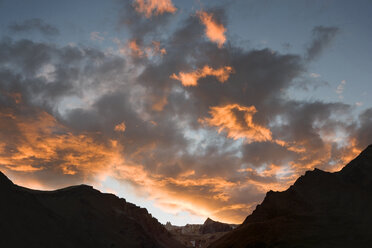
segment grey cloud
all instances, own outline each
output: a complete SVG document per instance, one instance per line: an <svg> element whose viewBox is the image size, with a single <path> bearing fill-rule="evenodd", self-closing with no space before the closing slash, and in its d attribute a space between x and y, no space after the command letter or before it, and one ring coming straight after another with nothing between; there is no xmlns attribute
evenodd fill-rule
<svg viewBox="0 0 372 248"><path fill-rule="evenodd" d="M59 34L59 30L55 27L45 22L41 19L37 18L32 19L24 20L23 22L10 24L8 27L12 32L22 32L37 31L43 34L44 35L50 36L54 36Z"/></svg>
<svg viewBox="0 0 372 248"><path fill-rule="evenodd" d="M306 54L306 59L309 61L317 58L323 51L333 40L340 30L338 27L333 27L317 26L312 29L313 40L307 49Z"/></svg>
<svg viewBox="0 0 372 248"><path fill-rule="evenodd" d="M119 30L125 28L130 31L131 38L142 42L149 36L157 37L161 36L160 31L166 29L173 15L174 14L169 13L165 13L161 15L155 15L150 18L147 18L141 13L136 12L133 6L133 1L117 1L118 7L120 10L119 14L118 27Z"/></svg>
<svg viewBox="0 0 372 248"><path fill-rule="evenodd" d="M58 47L52 44L39 43L28 40L22 40L14 41L8 38L4 38L0 43L0 71L7 77L13 77L13 80L3 80L0 87L11 87L21 93L24 100L42 107L47 107L51 110L56 109L58 105L64 98L73 96L82 97L85 91L90 89L99 87L104 84L117 84L124 81L116 76L125 74L125 63L124 59L114 55L107 56L101 51L90 48L65 46L67 47Z"/></svg>
<svg viewBox="0 0 372 248"><path fill-rule="evenodd" d="M66 47L24 40L3 39L0 44L0 114L12 109L16 117L30 115L45 111L55 118L65 129L56 129L56 133L70 133L77 136L81 135L89 137L98 143L108 147L113 139L124 147L121 155L128 161L139 165L154 178L161 181L168 178L179 180L185 172L194 172L186 178L196 181L207 178L221 178L236 186L226 189L232 204L253 204L263 197L262 190L254 184L274 184L282 181L274 174L265 177L255 170L259 168L265 169L265 165L291 166L291 162L296 164L294 173L301 173L310 166L321 166L333 160L339 160L350 145L340 146L335 141L323 139L322 132L331 134L339 130L345 130L347 138L358 137L362 145L368 143L372 116L370 109L360 116L358 125L340 117L352 114L352 108L345 104L290 100L286 92L299 84L298 78L306 72L307 60L296 54L281 54L270 49L256 50L246 50L228 43L220 49L213 43L203 38L205 30L196 16L191 16L183 21L169 37L160 41L168 51L166 55L156 60L146 59L127 62L126 58L84 46ZM227 138L224 132L218 133L216 128L201 124L199 120L209 116L210 107L235 103L245 106L255 106L258 112L253 116L254 122L271 129L273 141L248 143ZM179 82L168 78L174 73L193 70L207 64L212 67L231 66L235 70L227 82L221 83L211 76L199 80L199 85L195 87L183 87ZM156 27L170 20L170 16L159 19L145 20L129 9L121 21L128 24L132 37L144 40L158 36ZM215 189L213 184L189 187L170 183L163 186L168 190L189 199L197 198L206 203L210 202ZM307 59L315 59L337 32L336 28L316 27L314 31L314 41L308 51ZM49 170L35 172L38 178L50 183L54 179L62 178L60 170L53 170L53 164L48 161L34 160L31 165L44 165ZM0 131L1 140L22 140L24 134L13 125L17 120L6 120L8 133ZM245 216L247 208L235 210L221 210L225 202L214 198L213 205L221 212ZM62 164L65 154L81 155L74 150L57 150L56 165ZM291 145L305 148L305 153L291 151L288 147L278 145L274 140L284 141ZM78 174L62 176L75 183L88 176L76 168ZM43 67L53 65L53 79L39 74ZM114 126L124 121L126 126L125 133L115 132ZM161 111L153 108L154 103L165 99L166 103ZM10 93L21 93L23 102L18 104ZM130 66L143 68L138 76L132 73ZM15 144L10 142L5 151L17 150ZM225 22L223 11L219 10L215 14ZM61 113L60 105L70 105ZM80 104L73 106L77 98ZM236 118L242 113L234 112ZM240 169L251 169L244 172Z"/></svg>
<svg viewBox="0 0 372 248"><path fill-rule="evenodd" d="M202 39L203 31L197 18L191 16L173 35L167 45L168 54L160 64L149 64L139 78L139 82L146 87L149 94L164 98L164 92L169 92L165 95L169 101L163 113L158 114L163 116L172 113L176 116L181 110L184 114L178 118L187 120L191 128L199 128L198 119L208 115L209 107L232 103L236 103L246 106L256 105L258 112L254 117L255 121L264 125L272 123L276 116L287 116L288 126L273 125L272 130L275 138L299 143L307 149L323 150L325 145L315 124L322 121L329 124L334 120L330 116L333 112L338 113L343 107L346 113L350 110L340 104L329 104L306 102L294 102L287 99L285 93L290 87L295 87L298 81L294 80L305 71L305 63L299 55L281 54L268 49L246 51L236 47L227 46L219 50L214 44ZM300 162L301 156L278 145L269 142L261 144L251 144L245 146L244 157L242 161L233 156L228 166L232 171L241 164L249 161L252 165L259 166L266 163L278 163L285 166L290 160ZM199 68L206 64L216 67L227 65L233 66L235 73L230 76L227 83L221 84L211 77L199 80L199 85L195 87L183 88L187 95L171 90L179 87L179 83L169 79L169 75L175 72L192 70L194 67ZM218 165L223 164L210 161L196 170L202 174L202 168L211 168L218 173L222 173ZM323 40L324 29L318 28L316 32L320 32ZM224 161L223 156L217 156L220 161ZM203 159L198 158L198 164L201 165ZM217 157L210 154L204 157ZM317 158L314 151L313 158ZM263 155L270 152L270 156ZM194 164L188 160L189 165ZM262 156L254 156L261 153Z"/></svg>
<svg viewBox="0 0 372 248"><path fill-rule="evenodd" d="M294 140L298 142L305 143L312 149L316 150L322 148L323 143L317 129L323 126L327 126L329 122L340 116L350 113L351 108L349 105L340 103L324 103L319 101L313 102L306 102L288 101L284 106L283 113L286 119L287 124L283 125L277 131L284 140Z"/></svg>
<svg viewBox="0 0 372 248"><path fill-rule="evenodd" d="M242 149L243 151L243 161L249 163L249 165L254 167L259 166L266 164L271 165L269 164L274 164L279 166L284 165L288 165L289 162L295 160L299 155L292 151L287 150L286 148L277 144L269 142L262 142L260 143L253 143L244 145Z"/></svg>

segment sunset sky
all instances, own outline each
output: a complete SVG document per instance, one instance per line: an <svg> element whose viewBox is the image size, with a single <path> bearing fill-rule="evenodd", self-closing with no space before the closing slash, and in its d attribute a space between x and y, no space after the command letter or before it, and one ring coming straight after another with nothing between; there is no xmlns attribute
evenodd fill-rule
<svg viewBox="0 0 372 248"><path fill-rule="evenodd" d="M337 171L372 142L372 0L308 0L68 0L62 1L40 0L0 0L0 169L15 183L26 187L49 190L76 184L89 184L102 191L113 193L149 210L162 224L170 220L172 224L201 223L208 217L224 222L241 223L270 190L284 190L308 169L318 168L329 171Z"/></svg>

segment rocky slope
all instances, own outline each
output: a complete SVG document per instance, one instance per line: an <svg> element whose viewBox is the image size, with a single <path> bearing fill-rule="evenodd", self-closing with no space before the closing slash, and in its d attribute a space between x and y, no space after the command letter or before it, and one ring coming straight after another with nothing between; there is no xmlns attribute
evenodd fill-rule
<svg viewBox="0 0 372 248"><path fill-rule="evenodd" d="M70 187L54 191L40 191L32 190L15 185L0 171L0 195L1 199L0 210L0 247L26 247L33 248L54 247L59 248L66 247L129 247L152 248L164 248L183 247L164 227L143 208L138 207L119 198L112 194L104 194L94 189L90 186L83 185Z"/></svg>
<svg viewBox="0 0 372 248"><path fill-rule="evenodd" d="M227 233L237 227L237 225L223 223L207 218L203 225L197 224L188 224L184 226L174 226L169 222L165 225L166 229L172 233L177 240L187 247L194 247L203 248L207 247L214 241L220 238Z"/></svg>
<svg viewBox="0 0 372 248"><path fill-rule="evenodd" d="M302 176L287 190L283 192L268 192L262 204L257 206L256 210L247 218L241 226L210 245L211 248L226 247L284 247L288 248L293 247L371 247L372 240L372 147L371 145L339 172L333 173L325 172L317 169L307 172Z"/></svg>

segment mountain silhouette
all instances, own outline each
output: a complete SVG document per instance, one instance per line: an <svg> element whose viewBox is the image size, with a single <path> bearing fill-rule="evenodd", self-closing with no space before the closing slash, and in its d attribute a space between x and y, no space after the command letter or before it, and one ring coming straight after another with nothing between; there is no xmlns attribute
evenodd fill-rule
<svg viewBox="0 0 372 248"><path fill-rule="evenodd" d="M112 194L102 193L90 186L85 185L75 186L53 191L40 191L23 188L12 183L4 174L0 172L0 247L25 248L46 248L52 247L56 248L91 247L104 248L121 247L157 248L174 248L183 247L163 226L144 209L119 198Z"/></svg>
<svg viewBox="0 0 372 248"><path fill-rule="evenodd" d="M187 224L184 226L174 226L168 221L165 226L168 231L170 231L177 240L187 247L193 247L204 248L208 247L211 243L220 238L227 233L238 226L234 224L229 224L220 222L207 218L203 224Z"/></svg>
<svg viewBox="0 0 372 248"><path fill-rule="evenodd" d="M199 232L202 234L212 233L223 232L227 232L233 230L234 226L234 225L224 223L212 220L213 219L207 218L203 225L200 227Z"/></svg>
<svg viewBox="0 0 372 248"><path fill-rule="evenodd" d="M348 164L339 172L331 173L316 169L307 172L285 191L281 192L268 192L261 205L257 206L253 213L246 218L242 225L211 244L209 248L224 248L228 247L235 248L242 247L246 248L283 247L287 248L296 247L300 248L315 247L319 248L326 247L372 247L372 145L370 145L356 158Z"/></svg>

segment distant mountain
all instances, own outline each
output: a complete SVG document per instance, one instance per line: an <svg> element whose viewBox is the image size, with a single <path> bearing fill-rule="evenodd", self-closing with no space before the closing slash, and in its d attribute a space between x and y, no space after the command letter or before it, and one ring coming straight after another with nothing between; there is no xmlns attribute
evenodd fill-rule
<svg viewBox="0 0 372 248"><path fill-rule="evenodd" d="M178 248L185 247L174 239L170 233L154 218L143 208L138 207L119 198L112 194L105 194L98 191L89 186L83 185L70 187L54 191L42 191L32 190L15 185L0 171L0 247L26 248L72 248L76 247L83 248L87 247L102 248L124 247L153 248Z"/></svg>
<svg viewBox="0 0 372 248"><path fill-rule="evenodd" d="M307 172L296 181L290 188L283 192L268 192L264 200L244 222L241 226L221 238L208 247L212 248L224 248L228 247L235 248L242 247L246 248L283 247L287 248L296 247L301 248L314 247L319 248L332 247L372 247L372 144L339 172L331 173L317 169Z"/></svg>
<svg viewBox="0 0 372 248"><path fill-rule="evenodd" d="M212 233L221 232L228 232L234 229L235 225L228 224L215 221L209 218L207 218L207 219L201 227L200 226L199 232L202 234Z"/></svg>
<svg viewBox="0 0 372 248"><path fill-rule="evenodd" d="M221 237L238 226L234 224L230 224L222 223L208 218L203 224L188 224L184 226L174 226L169 222L165 225L166 229L172 233L176 239L180 241L184 245L187 247L194 247L203 248L208 247L210 243Z"/></svg>

